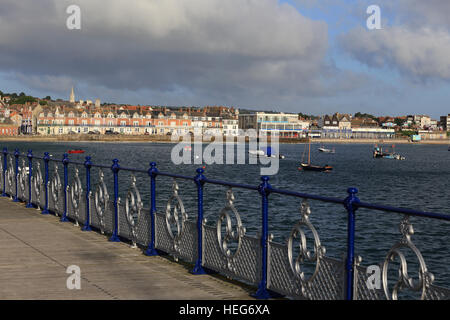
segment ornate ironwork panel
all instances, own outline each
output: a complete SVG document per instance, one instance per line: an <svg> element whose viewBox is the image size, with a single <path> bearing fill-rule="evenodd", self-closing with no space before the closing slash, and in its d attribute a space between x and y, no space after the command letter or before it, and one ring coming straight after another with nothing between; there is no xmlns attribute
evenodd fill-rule
<svg viewBox="0 0 450 320"><path fill-rule="evenodd" d="M101 169L99 172L99 179L94 196L94 201L96 215L92 215L92 225L99 228L103 235L105 231L106 221L106 216L109 212L108 210L109 198L109 194L106 185L104 181L104 175Z"/></svg>
<svg viewBox="0 0 450 320"><path fill-rule="evenodd" d="M383 288L387 299L397 300L399 291L408 290L415 292L420 292L422 301L426 298L426 292L433 282L434 280L434 275L428 271L425 261L421 253L411 240L411 236L415 233L413 227L409 220L409 216L405 215L400 224L400 231L402 235L402 239L393 246L388 253L383 263L382 280ZM402 248L411 250L415 255L419 262L418 279L411 278L408 272L408 266L405 255L401 250ZM397 281L393 288L391 294L388 284L388 270L390 262L394 261L396 257L399 259L400 266L398 274L399 276Z"/></svg>
<svg viewBox="0 0 450 320"><path fill-rule="evenodd" d="M126 197L125 206L125 212L126 220L128 223L133 248L138 247L136 246L138 235L138 226L140 222L141 214L142 208L143 210L143 205L139 191L136 186L136 177L132 174L131 181L131 185Z"/></svg>
<svg viewBox="0 0 450 320"><path fill-rule="evenodd" d="M82 212L82 198L83 191L81 183L79 176L79 172L78 168L75 168L75 174L73 183L70 189L70 190L72 209L74 211L70 212L74 215L72 216L75 220L75 226L78 226L80 221L80 212Z"/></svg>
<svg viewBox="0 0 450 320"><path fill-rule="evenodd" d="M43 180L39 161L37 161L35 167L33 171L32 181L33 191L33 196L32 198L38 209L42 208L42 204L44 203L43 199L42 199L44 195L43 188Z"/></svg>
<svg viewBox="0 0 450 320"><path fill-rule="evenodd" d="M54 170L53 175L50 181L49 192L50 190L49 204L49 208L54 211L56 215L61 212L60 201L62 196L63 197L64 196L62 183L61 182L60 176L58 172L58 167L57 163L54 163ZM51 206L50 203L50 199L51 201Z"/></svg>

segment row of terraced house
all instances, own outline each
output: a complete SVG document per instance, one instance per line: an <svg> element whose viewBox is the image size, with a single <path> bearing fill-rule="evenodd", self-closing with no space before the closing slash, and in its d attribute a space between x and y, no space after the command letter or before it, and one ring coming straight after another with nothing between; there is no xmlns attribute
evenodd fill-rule
<svg viewBox="0 0 450 320"><path fill-rule="evenodd" d="M180 108L176 109L161 108L126 106L113 108L104 107L100 108L88 108L84 109L61 107L52 108L48 107L39 112L37 119L37 133L45 135L73 134L77 133L82 134L94 133L99 134L115 133L129 135L176 135L180 136L188 134L238 136L238 110L225 108L226 112L212 112L207 109Z"/></svg>

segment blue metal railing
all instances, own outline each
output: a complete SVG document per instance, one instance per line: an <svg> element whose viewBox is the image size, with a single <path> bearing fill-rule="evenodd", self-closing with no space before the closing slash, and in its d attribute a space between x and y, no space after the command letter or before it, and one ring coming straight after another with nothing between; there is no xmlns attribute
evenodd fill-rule
<svg viewBox="0 0 450 320"><path fill-rule="evenodd" d="M14 201L26 201L28 209L34 206L36 199L32 199L32 192L33 160L43 160L45 173L43 182L44 190L44 203L42 214L50 213L49 206L49 162L63 163L64 175L63 183L64 203L60 222L68 221L69 199L69 165L84 167L86 171L85 196L86 205L85 210L85 222L82 230L90 231L91 172L91 168L107 169L111 170L114 183L114 209L112 219L112 233L109 240L117 242L122 241L119 233L119 171L147 174L150 179L150 204L149 217L148 244L144 253L149 256L159 255L155 237L156 233L156 195L157 177L169 177L193 182L197 188L196 251L196 258L192 273L197 275L207 273L204 262L205 243L204 232L204 210L203 193L205 184L219 185L231 188L238 188L258 192L261 198L261 230L259 252L258 256L260 260L260 278L255 297L261 299L266 299L271 297L273 293L268 287L269 241L269 203L271 194L276 194L304 199L320 201L326 203L342 205L347 213L347 236L346 257L344 262L345 272L344 299L351 300L355 298L355 233L356 211L361 208L413 216L450 221L450 215L439 213L427 212L361 202L357 196L358 190L352 187L347 190L348 196L344 199L321 196L274 188L269 184L269 177L263 176L260 184L256 186L210 179L205 177L203 168L198 168L195 177L158 171L156 162L151 162L148 170L134 168L120 167L118 159L114 159L111 166L93 163L88 155L83 162L69 160L69 156L65 153L60 160L50 157L49 153L45 152L43 157L34 156L31 149L27 154L22 154L16 149L12 154L5 147L2 152L3 157L2 168L2 197L13 196ZM19 197L18 185L19 163L19 157L28 158L28 196L23 194ZM15 163L14 174L15 184L14 194L7 194L8 172L8 155L14 157Z"/></svg>

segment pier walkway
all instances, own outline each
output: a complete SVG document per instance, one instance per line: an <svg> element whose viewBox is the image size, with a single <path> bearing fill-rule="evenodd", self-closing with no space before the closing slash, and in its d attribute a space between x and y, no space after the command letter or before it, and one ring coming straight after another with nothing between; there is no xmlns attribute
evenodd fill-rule
<svg viewBox="0 0 450 320"><path fill-rule="evenodd" d="M128 243L109 242L107 237L93 231L85 232L71 222L63 223L55 215L43 215L37 209L27 209L23 203L14 203L8 198L0 197L0 299L50 299L57 300L90 299L106 300L113 299L192 299L200 300L249 299L253 289L246 288L213 275L191 275L190 267L172 261L168 258L158 256L152 257L145 256L140 249L132 249ZM71 274L65 272L70 265L77 265L81 271L81 289L68 289L66 283Z"/></svg>

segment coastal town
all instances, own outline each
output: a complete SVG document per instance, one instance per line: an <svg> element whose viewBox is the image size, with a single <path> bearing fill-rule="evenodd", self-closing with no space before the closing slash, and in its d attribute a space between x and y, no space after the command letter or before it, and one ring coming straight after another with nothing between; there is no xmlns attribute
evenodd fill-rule
<svg viewBox="0 0 450 320"><path fill-rule="evenodd" d="M353 115L339 113L320 115L305 115L301 113L287 113L272 111L247 110L223 106L206 106L202 107L186 106L148 106L101 103L99 99L91 100L76 100L73 87L67 101L60 99L52 100L50 95L43 99L28 96L23 93L5 94L0 91L0 136L26 136L97 135L157 136L161 137L190 135L237 137L245 130L254 129L261 135L277 136L281 139L321 138L326 139L404 139L412 142L426 140L447 140L450 135L450 114L434 119L427 115L384 116L379 117L368 114L357 113Z"/></svg>

